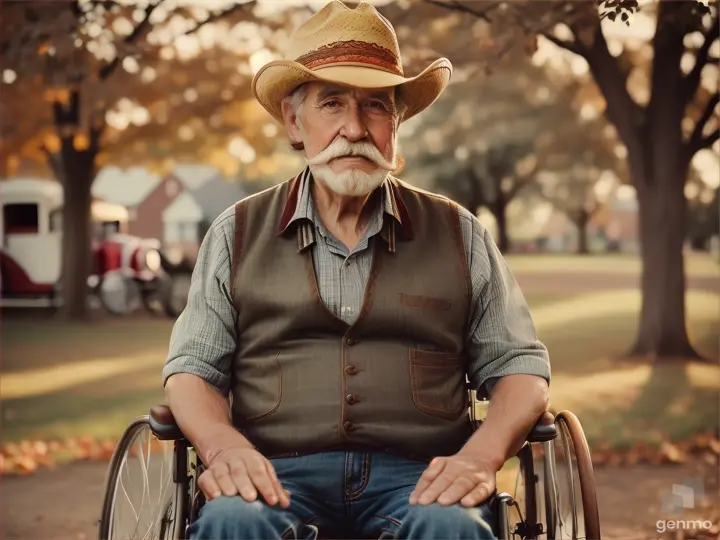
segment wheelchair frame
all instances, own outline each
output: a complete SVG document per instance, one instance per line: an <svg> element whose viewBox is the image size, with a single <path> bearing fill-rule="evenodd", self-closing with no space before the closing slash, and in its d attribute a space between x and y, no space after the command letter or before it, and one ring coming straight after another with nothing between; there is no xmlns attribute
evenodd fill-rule
<svg viewBox="0 0 720 540"><path fill-rule="evenodd" d="M600 540L600 526L592 467L589 451L579 420L569 410L556 414L553 424L537 423L530 432L525 443L517 454L525 492L523 510L510 493L495 493L489 500L496 520L493 529L500 540L508 540L515 537L530 540L546 535L547 540L555 539L558 522L558 491L554 444L559 435L558 425L566 429L578 460L578 471L583 512L584 528L588 540ZM202 493L197 487L197 481L204 468L190 443L184 437L167 406L153 406L149 415L137 418L126 430L113 455L107 474L105 494L98 531L100 540L110 540L113 514L114 495L119 473L135 435L147 426L158 441L173 442L173 465L174 503L166 506L160 521L158 539L186 540L189 525L194 522L204 501ZM471 392L469 414L474 429L481 424L489 401L477 399L475 393ZM542 444L542 480L533 451L533 445ZM510 523L509 510L512 506L517 507L520 521L514 525ZM565 456L569 459L569 437L563 437L562 442ZM570 496L574 506L577 502L572 478L570 478ZM578 530L577 509L572 514L572 531ZM543 517L547 526L543 527Z"/></svg>

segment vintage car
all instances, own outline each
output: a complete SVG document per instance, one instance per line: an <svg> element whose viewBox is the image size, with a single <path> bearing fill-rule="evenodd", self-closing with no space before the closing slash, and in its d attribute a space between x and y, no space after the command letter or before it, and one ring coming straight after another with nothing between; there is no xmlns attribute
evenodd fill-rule
<svg viewBox="0 0 720 540"><path fill-rule="evenodd" d="M55 181L39 179L16 179L0 182L0 203L2 207L2 220L0 224L0 271L2 275L0 294L0 307L57 307L61 301L60 289L62 265L62 216L63 194L61 185ZM169 316L175 316L182 307L173 296L172 278L160 250L159 240L141 238L127 234L128 212L125 207L94 199L91 210L93 270L87 281L91 291L107 310L114 314L125 314L144 306L149 309L158 304Z"/></svg>

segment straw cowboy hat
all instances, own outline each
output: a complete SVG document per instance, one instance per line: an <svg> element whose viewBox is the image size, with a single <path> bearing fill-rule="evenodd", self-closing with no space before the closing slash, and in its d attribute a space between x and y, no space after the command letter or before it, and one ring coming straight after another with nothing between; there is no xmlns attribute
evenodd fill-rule
<svg viewBox="0 0 720 540"><path fill-rule="evenodd" d="M402 120L407 120L432 104L447 86L452 72L452 65L448 59L440 57L415 77L405 77L396 35L391 23L371 5L363 2L353 10L338 0L333 0L294 31L285 59L273 61L262 67L256 74L252 83L253 94L259 102L273 117L282 122L281 101L301 84L314 81L332 82L362 88L377 88L402 86L402 101L408 107Z"/></svg>

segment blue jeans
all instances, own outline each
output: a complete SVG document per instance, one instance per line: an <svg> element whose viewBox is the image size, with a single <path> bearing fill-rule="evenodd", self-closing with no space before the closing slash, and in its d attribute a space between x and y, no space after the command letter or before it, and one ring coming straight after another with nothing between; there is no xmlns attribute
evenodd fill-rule
<svg viewBox="0 0 720 540"><path fill-rule="evenodd" d="M284 488L292 492L290 508L270 507L260 501L247 503L239 496L217 498L205 504L190 530L190 540L255 540L332 538L418 539L467 540L495 538L491 528L492 518L488 503L475 508L434 504L427 506L409 506L409 496L428 464L382 453L330 452L304 456L275 459L272 463Z"/></svg>

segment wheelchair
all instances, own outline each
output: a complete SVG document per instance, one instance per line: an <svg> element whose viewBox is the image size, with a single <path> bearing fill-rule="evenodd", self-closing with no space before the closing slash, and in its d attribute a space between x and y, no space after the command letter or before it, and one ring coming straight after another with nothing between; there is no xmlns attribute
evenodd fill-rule
<svg viewBox="0 0 720 540"><path fill-rule="evenodd" d="M98 532L100 540L127 540L136 538L166 540L184 540L205 499L196 484L204 468L193 449L176 424L168 406L152 406L149 414L138 418L128 426L113 454L107 475ZM496 491L490 500L494 518L493 530L498 539L599 540L601 536L599 514L592 465L588 445L578 418L571 411L561 411L554 415L545 412L528 435L524 444L516 455L518 462L514 493ZM475 392L469 392L469 415L474 429L480 425L489 404L488 399L478 399Z"/></svg>

